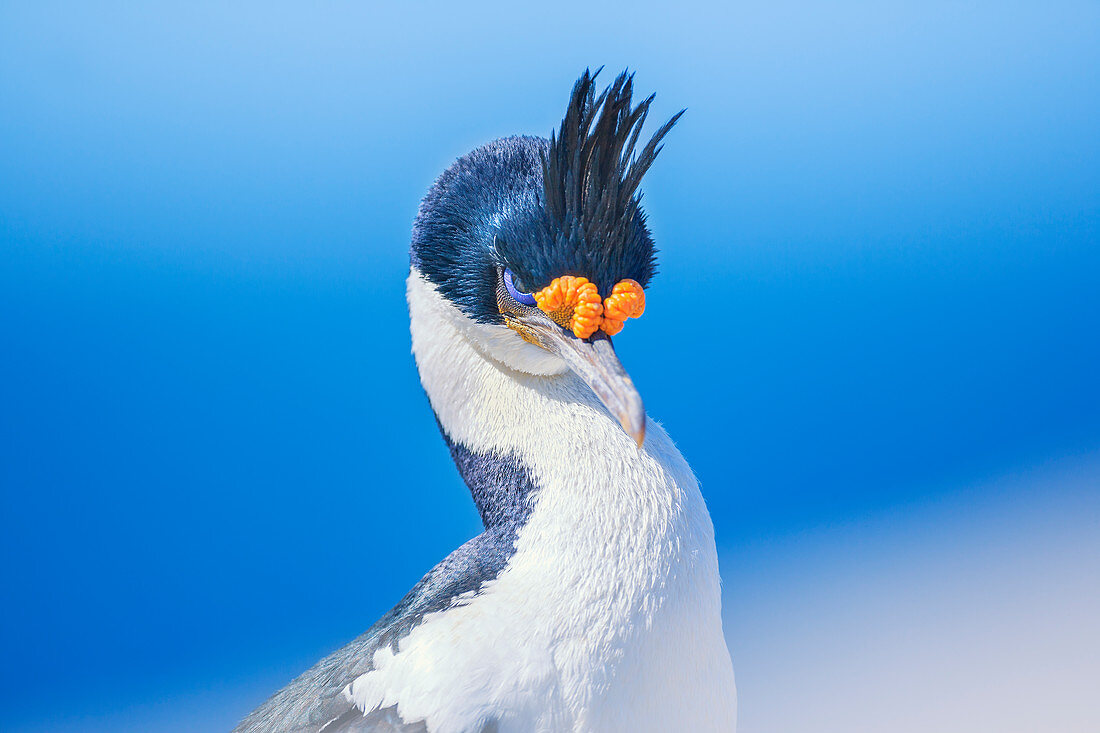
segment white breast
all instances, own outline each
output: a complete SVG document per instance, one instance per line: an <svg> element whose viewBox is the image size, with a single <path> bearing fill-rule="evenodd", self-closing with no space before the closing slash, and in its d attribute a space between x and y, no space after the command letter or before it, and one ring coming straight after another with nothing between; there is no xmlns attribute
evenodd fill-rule
<svg viewBox="0 0 1100 733"><path fill-rule="evenodd" d="M404 720L425 719L432 733L476 732L488 720L499 720L499 731L734 731L736 704L732 666L722 633L718 566L711 522L691 470L661 427L648 420L645 444L640 451L584 384L568 373L537 376L513 370L496 359L501 349L531 348L506 328L474 325L414 271L408 281L414 352L432 405L451 438L478 452L496 450L514 453L527 464L540 488L536 505L516 540L516 552L505 569L476 596L426 619L400 642L397 655L385 648L375 655L374 670L349 685L348 695L363 710L396 704ZM536 370L554 373L556 365L548 361ZM539 359L533 351L517 358Z"/></svg>

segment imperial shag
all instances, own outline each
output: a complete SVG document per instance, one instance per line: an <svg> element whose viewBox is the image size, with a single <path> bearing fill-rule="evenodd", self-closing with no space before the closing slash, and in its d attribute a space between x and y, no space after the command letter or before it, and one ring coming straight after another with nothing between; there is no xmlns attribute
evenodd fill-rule
<svg viewBox="0 0 1100 733"><path fill-rule="evenodd" d="M598 96L588 71L576 83L561 128L549 138L503 138L465 155L440 176L420 206L413 230L407 290L413 349L422 382L447 445L484 521L485 531L449 555L361 637L316 664L249 715L236 732L429 731L433 733L564 731L733 731L736 709L733 670L722 633L719 576L712 524L692 471L661 427L649 419L608 338L644 308L644 288L654 274L655 252L637 189L677 114L640 147L636 144L653 96L632 105L632 77L625 73Z"/></svg>

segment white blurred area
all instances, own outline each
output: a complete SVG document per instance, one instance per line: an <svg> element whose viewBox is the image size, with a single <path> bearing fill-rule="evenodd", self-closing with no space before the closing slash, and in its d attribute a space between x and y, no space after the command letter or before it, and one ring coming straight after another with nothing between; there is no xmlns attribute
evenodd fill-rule
<svg viewBox="0 0 1100 733"><path fill-rule="evenodd" d="M774 538L722 553L726 630L738 678L740 733L955 733L1097 733L1100 729L1100 454L1093 453L955 491L940 492L941 501L893 510L859 521Z"/></svg>

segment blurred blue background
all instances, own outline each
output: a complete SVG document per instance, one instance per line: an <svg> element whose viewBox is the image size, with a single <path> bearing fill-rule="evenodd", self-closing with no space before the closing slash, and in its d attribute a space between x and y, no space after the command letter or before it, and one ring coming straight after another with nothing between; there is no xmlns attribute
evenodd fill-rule
<svg viewBox="0 0 1100 733"><path fill-rule="evenodd" d="M572 83L586 65L636 69L640 91L656 91L655 118L689 108L645 184L650 222L662 254L647 313L617 343L654 416L664 422L699 476L715 521L723 569L727 631L740 683L742 731L1100 730L1100 262L1100 7L1094 2L779 3L510 4L408 3L401 10L358 3L0 3L0 632L0 727L7 731L224 730L293 675L363 630L439 559L478 530L477 516L442 443L413 369L403 297L409 230L420 196L454 157L503 134L547 134L559 122Z"/></svg>

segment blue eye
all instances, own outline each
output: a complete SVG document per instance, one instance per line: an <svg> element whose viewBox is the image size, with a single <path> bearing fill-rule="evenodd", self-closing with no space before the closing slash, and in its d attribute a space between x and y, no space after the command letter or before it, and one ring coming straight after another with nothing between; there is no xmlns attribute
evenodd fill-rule
<svg viewBox="0 0 1100 733"><path fill-rule="evenodd" d="M510 269L505 269L503 278L505 286L510 296L519 303L529 306L536 306L536 300L532 294L521 292L515 285L512 273Z"/></svg>

